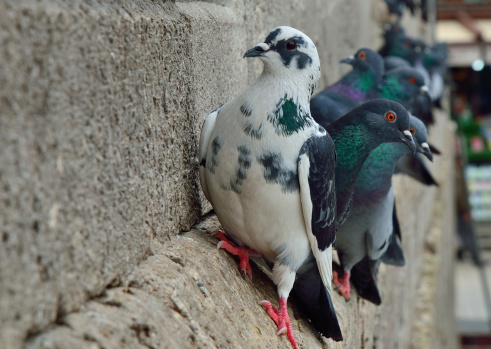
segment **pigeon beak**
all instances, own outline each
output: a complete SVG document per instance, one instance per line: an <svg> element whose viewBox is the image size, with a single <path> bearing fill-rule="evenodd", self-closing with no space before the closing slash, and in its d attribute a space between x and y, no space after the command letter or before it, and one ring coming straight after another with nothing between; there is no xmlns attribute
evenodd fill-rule
<svg viewBox="0 0 491 349"><path fill-rule="evenodd" d="M433 161L433 155L430 149L430 147L428 143L426 142L424 142L420 144L420 147L418 147L418 152L422 153L423 154L431 161Z"/></svg>
<svg viewBox="0 0 491 349"><path fill-rule="evenodd" d="M350 56L345 58L341 60L340 59L340 63L352 64L353 63L355 59L354 55L352 55Z"/></svg>
<svg viewBox="0 0 491 349"><path fill-rule="evenodd" d="M262 56L267 52L270 50L270 46L268 44L264 43L258 43L254 48L250 49L244 54L243 58L256 57Z"/></svg>
<svg viewBox="0 0 491 349"><path fill-rule="evenodd" d="M400 140L401 138L402 142L410 148L413 154L416 152L416 147L410 131L408 130L403 130L405 131L401 131Z"/></svg>
<svg viewBox="0 0 491 349"><path fill-rule="evenodd" d="M433 153L431 154L441 155L441 153L436 147L431 144L428 143L430 151Z"/></svg>
<svg viewBox="0 0 491 349"><path fill-rule="evenodd" d="M426 85L422 85L424 86L421 86L420 90L422 93L426 93L429 94L429 92L430 92L428 87Z"/></svg>

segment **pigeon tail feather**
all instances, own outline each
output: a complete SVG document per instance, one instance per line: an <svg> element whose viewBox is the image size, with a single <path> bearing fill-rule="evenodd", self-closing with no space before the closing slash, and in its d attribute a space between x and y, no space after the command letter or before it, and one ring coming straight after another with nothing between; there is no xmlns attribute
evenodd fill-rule
<svg viewBox="0 0 491 349"><path fill-rule="evenodd" d="M429 186L432 185L438 186L438 182L434 178L420 155L416 154L417 155L406 156L402 157L398 162L396 166L395 173L402 173L407 175L420 182L421 183Z"/></svg>
<svg viewBox="0 0 491 349"><path fill-rule="evenodd" d="M380 260L376 261L370 260L367 255L363 260L356 264L351 270L351 280L359 296L377 305L381 305L381 298L376 281L376 275L378 271L378 267L380 263Z"/></svg>
<svg viewBox="0 0 491 349"><path fill-rule="evenodd" d="M399 243L395 234L392 234L390 238L388 246L386 252L381 256L381 261L386 264L396 266L405 266L405 259L404 254L402 248Z"/></svg>
<svg viewBox="0 0 491 349"><path fill-rule="evenodd" d="M298 273L296 281L293 290L293 294L297 301L303 305L303 309L315 329L327 338L331 338L336 341L343 341L342 334L329 290L323 285L317 265L313 264L311 268L304 273Z"/></svg>
<svg viewBox="0 0 491 349"><path fill-rule="evenodd" d="M393 213L392 220L393 230L389 240L387 249L381 257L381 261L386 264L397 266L405 266L405 259L402 247L399 240L402 240L402 236L399 223L397 214L397 210L395 200L394 202L393 209Z"/></svg>

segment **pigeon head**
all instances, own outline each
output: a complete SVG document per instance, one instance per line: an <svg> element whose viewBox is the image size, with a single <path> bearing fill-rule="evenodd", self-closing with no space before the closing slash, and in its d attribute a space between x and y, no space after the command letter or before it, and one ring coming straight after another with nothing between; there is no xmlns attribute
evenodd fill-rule
<svg viewBox="0 0 491 349"><path fill-rule="evenodd" d="M391 42L398 37L405 34L405 31L401 24L396 22L397 23L387 24L384 27L383 37L384 37L386 41L390 41Z"/></svg>
<svg viewBox="0 0 491 349"><path fill-rule="evenodd" d="M397 101L406 106L409 100L425 89L424 78L415 68L407 67L400 68L394 69L385 74L381 86L381 97Z"/></svg>
<svg viewBox="0 0 491 349"><path fill-rule="evenodd" d="M353 113L364 115L355 122L363 123L370 133L373 141L382 143L399 142L405 144L413 152L415 152L415 145L410 130L409 112L400 104L393 101L382 99L375 99L365 103L346 115Z"/></svg>
<svg viewBox="0 0 491 349"><path fill-rule="evenodd" d="M392 24L387 24L384 26L383 37L384 41L384 45L380 48L379 53L384 57L389 55L389 53L393 46L395 42L399 41L400 37L404 36L405 34L403 27L398 23L394 23Z"/></svg>
<svg viewBox="0 0 491 349"><path fill-rule="evenodd" d="M405 35L400 35L398 39L394 41L392 46L387 55L393 56L397 56L403 58L408 61L412 65L414 65L418 59L424 54L424 42L420 40L416 39L410 37Z"/></svg>
<svg viewBox="0 0 491 349"><path fill-rule="evenodd" d="M340 63L344 63L351 64L355 70L366 71L373 71L376 75L381 76L384 70L384 65L383 58L376 52L370 49L366 48L362 48L356 52L356 54L341 60Z"/></svg>
<svg viewBox="0 0 491 349"><path fill-rule="evenodd" d="M264 42L258 44L253 48L248 50L243 57L257 57L263 62L264 66L263 74L270 74L281 78L294 79L297 83L303 79L307 82L312 95L320 77L320 61L316 47L310 38L299 30L286 26L280 26L272 30L267 36Z"/></svg>
<svg viewBox="0 0 491 349"><path fill-rule="evenodd" d="M433 159L433 155L429 145L427 142L428 135L426 127L422 121L416 117L410 114L410 126L409 130L411 134L416 145L416 151L425 155L431 162Z"/></svg>
<svg viewBox="0 0 491 349"><path fill-rule="evenodd" d="M388 75L395 76L401 85L407 88L412 89L417 92L421 89L425 82L423 77L421 73L419 73L416 69L409 67L402 67L392 71Z"/></svg>
<svg viewBox="0 0 491 349"><path fill-rule="evenodd" d="M423 62L425 67L429 69L441 66L445 66L446 62L446 57L447 53L446 52L447 48L445 43L438 43L431 47L426 47L424 51Z"/></svg>
<svg viewBox="0 0 491 349"><path fill-rule="evenodd" d="M425 67L425 68L429 68L438 67L441 63L442 65L442 59L435 53L430 49L432 48L428 48L424 50L423 63Z"/></svg>
<svg viewBox="0 0 491 349"><path fill-rule="evenodd" d="M384 99L375 99L365 103L354 109L336 121L326 126L326 130L331 137L336 147L337 161L335 178L336 186L338 221L339 225L346 218L350 207L349 203L353 193L355 183L366 160L372 151L381 145L387 143L399 143L407 146L411 152L415 153L415 145L410 131L409 114L403 106L396 102Z"/></svg>

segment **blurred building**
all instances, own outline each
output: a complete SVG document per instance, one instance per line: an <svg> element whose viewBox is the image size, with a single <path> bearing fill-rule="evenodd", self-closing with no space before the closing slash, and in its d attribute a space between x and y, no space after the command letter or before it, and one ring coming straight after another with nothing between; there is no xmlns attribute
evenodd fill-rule
<svg viewBox="0 0 491 349"><path fill-rule="evenodd" d="M437 40L450 43L449 58L449 64L452 66L472 66L476 59L482 59L484 63L489 64L491 57L491 46L489 43L491 40L491 0L437 0L438 9L437 16L438 20L437 29Z"/></svg>
<svg viewBox="0 0 491 349"><path fill-rule="evenodd" d="M473 258L478 269L464 263L457 265L456 280L456 313L461 340L462 348L491 348L491 302L490 291L491 268L488 262L491 249L491 67L491 0L438 0L436 40L448 42L448 62L452 82L451 103L452 115L459 125L459 141L460 155L457 160L457 167L461 169L463 188L459 205L459 234L461 242L461 249L474 254Z"/></svg>

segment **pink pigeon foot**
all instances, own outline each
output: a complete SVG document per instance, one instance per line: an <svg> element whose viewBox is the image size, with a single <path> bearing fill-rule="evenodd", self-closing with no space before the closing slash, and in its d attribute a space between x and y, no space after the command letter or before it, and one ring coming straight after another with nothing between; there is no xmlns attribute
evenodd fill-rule
<svg viewBox="0 0 491 349"><path fill-rule="evenodd" d="M274 307L269 301L264 300L259 303L263 306L267 313L276 324L278 329L277 335L282 335L286 334L287 337L294 349L298 349L298 343L294 337L292 328L288 313L287 306L287 299L283 297L280 297L279 302L279 308Z"/></svg>
<svg viewBox="0 0 491 349"><path fill-rule="evenodd" d="M349 271L345 271L342 279L339 278L337 272L333 271L333 282L335 286L334 288L338 293L344 297L346 301L350 301L350 271L348 270Z"/></svg>
<svg viewBox="0 0 491 349"><path fill-rule="evenodd" d="M218 231L212 234L214 236L221 240L217 245L217 248L221 248L236 256L240 257L240 267L241 273L244 278L247 276L252 280L252 269L249 263L249 257L260 257L261 255L260 253L250 248L246 247L238 247L231 243L227 238L224 233Z"/></svg>

